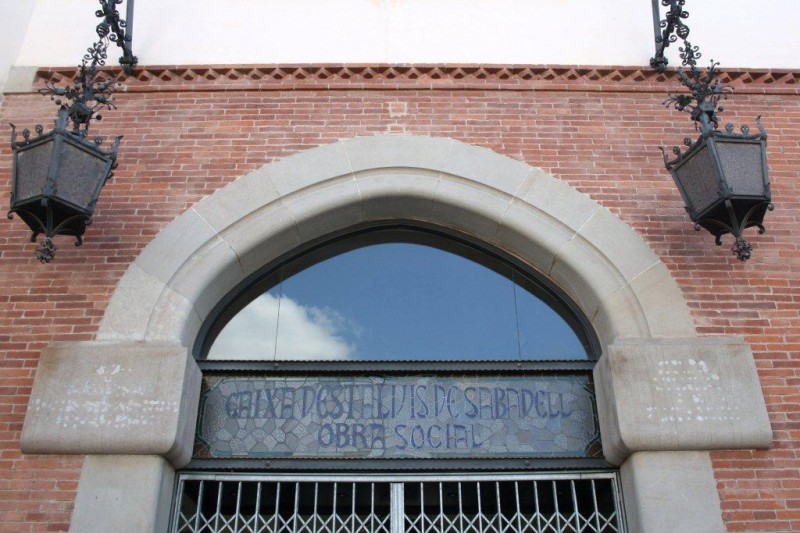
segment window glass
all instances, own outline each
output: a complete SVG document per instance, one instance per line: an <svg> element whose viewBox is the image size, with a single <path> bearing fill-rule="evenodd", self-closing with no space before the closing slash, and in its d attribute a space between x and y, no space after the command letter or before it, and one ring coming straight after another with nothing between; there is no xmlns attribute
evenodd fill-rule
<svg viewBox="0 0 800 533"><path fill-rule="evenodd" d="M207 358L214 360L528 360L585 360L589 358L576 321L550 293L508 264L466 245L448 245L447 250L416 242L380 242L345 251L308 265L302 260L291 262L271 274L261 285L265 290L235 314L220 331L208 352Z"/></svg>

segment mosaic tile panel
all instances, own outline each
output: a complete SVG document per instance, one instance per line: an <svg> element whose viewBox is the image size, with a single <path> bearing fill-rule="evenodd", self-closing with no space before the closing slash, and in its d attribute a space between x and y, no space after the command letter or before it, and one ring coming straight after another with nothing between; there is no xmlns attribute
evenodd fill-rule
<svg viewBox="0 0 800 533"><path fill-rule="evenodd" d="M495 377L478 376L458 377L418 376L365 377L316 377L300 378L207 376L204 381L197 434L199 457L362 458L584 457L595 453L599 432L594 406L595 400L588 376L517 376Z"/></svg>

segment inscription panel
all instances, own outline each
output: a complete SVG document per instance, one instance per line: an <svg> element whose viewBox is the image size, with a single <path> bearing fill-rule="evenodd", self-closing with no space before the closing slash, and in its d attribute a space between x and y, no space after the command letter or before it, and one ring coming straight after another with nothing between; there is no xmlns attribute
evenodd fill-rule
<svg viewBox="0 0 800 533"><path fill-rule="evenodd" d="M207 376L204 380L197 435L198 446L196 456L202 458L248 457L301 458L419 458L584 457L600 455L599 436L594 394L588 376L516 376L495 377L392 376L388 377L319 377L295 378Z"/></svg>

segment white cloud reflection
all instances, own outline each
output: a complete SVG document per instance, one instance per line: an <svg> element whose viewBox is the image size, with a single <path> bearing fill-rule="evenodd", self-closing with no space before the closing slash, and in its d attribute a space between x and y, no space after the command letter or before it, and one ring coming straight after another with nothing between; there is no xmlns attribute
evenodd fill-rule
<svg viewBox="0 0 800 533"><path fill-rule="evenodd" d="M285 296L280 299L268 293L264 293L239 312L224 328L215 341L208 354L208 359L263 360L272 360L276 350L276 327L280 334L277 341L277 351L280 359L306 360L327 359L346 359L355 352L355 346L344 337L358 337L360 327L333 309L305 306Z"/></svg>

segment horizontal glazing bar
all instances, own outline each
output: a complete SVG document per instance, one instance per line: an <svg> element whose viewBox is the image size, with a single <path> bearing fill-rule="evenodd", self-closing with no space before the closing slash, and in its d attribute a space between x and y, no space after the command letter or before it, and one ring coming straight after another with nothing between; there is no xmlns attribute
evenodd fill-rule
<svg viewBox="0 0 800 533"><path fill-rule="evenodd" d="M540 472L525 474L493 473L488 472L477 474L373 474L333 474L329 475L319 474L285 474L265 475L229 473L210 473L190 472L179 474L182 480L244 481L306 482L434 482L461 481L465 482L494 481L568 480L615 479L617 475L613 472L587 471L585 472Z"/></svg>

